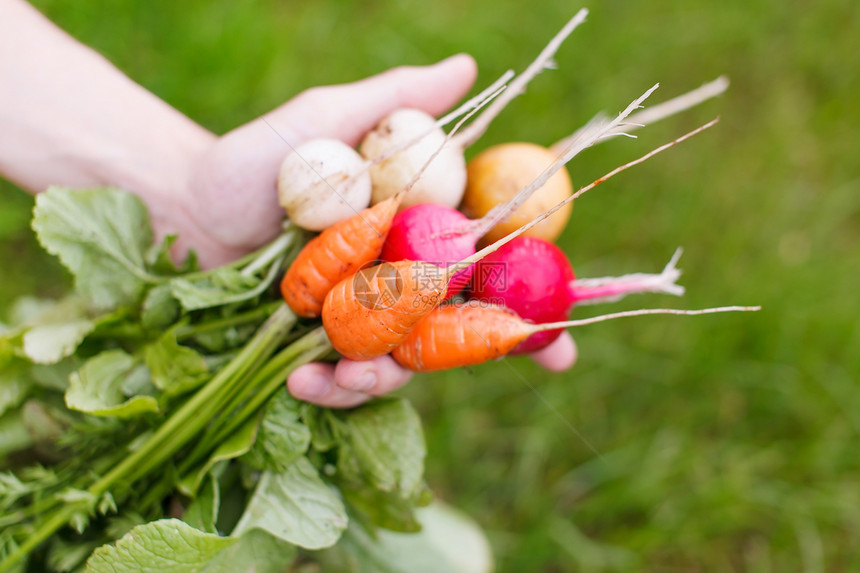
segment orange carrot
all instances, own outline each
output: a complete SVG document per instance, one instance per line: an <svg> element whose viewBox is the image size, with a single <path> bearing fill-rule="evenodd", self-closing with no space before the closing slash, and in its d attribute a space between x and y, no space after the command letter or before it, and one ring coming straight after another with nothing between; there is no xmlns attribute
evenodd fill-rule
<svg viewBox="0 0 860 573"><path fill-rule="evenodd" d="M322 312L323 325L335 350L351 360L368 360L387 354L403 342L411 330L444 299L451 276L449 272L433 264L419 261L400 261L392 263L386 263L362 270L338 283L326 296Z"/></svg>
<svg viewBox="0 0 860 573"><path fill-rule="evenodd" d="M647 309L614 313L587 319L541 324L527 323L510 310L500 307L466 303L440 307L429 313L392 353L393 358L402 366L413 371L428 372L478 364L506 355L525 339L537 332L590 324L616 318L649 314L668 314L693 315L732 311L757 311L761 307L722 307L697 310L663 309Z"/></svg>
<svg viewBox="0 0 860 573"><path fill-rule="evenodd" d="M320 315L324 300L331 288L345 277L352 275L362 267L378 258L403 195L398 194L330 227L309 242L301 251L286 273L281 283L282 296L296 314L303 317L315 317Z"/></svg>

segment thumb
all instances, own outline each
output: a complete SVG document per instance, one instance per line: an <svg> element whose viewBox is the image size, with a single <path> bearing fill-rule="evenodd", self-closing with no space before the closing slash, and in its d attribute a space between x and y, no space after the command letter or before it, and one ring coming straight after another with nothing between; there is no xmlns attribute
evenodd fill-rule
<svg viewBox="0 0 860 573"><path fill-rule="evenodd" d="M446 59L434 65L421 67L399 67L354 83L313 88L301 93L294 99L263 117L274 127L293 134L299 142L307 139L327 137L340 139L353 146L383 118L396 109L405 107L418 108L434 116L448 110L467 93L474 81L477 71L475 61L469 55L461 54Z"/></svg>

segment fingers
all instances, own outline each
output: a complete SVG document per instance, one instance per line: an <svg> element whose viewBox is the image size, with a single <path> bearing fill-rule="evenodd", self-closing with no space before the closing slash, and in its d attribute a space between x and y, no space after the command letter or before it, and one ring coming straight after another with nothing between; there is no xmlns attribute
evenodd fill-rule
<svg viewBox="0 0 860 573"><path fill-rule="evenodd" d="M359 405L370 398L369 394L347 390L338 386L334 381L334 365L319 363L314 363L301 366L294 371L287 379L287 386L290 393L295 398L323 406L335 408L347 408Z"/></svg>
<svg viewBox="0 0 860 573"><path fill-rule="evenodd" d="M399 67L354 83L314 88L306 91L266 116L267 121L297 134L301 140L322 137L338 138L353 146L383 118L396 109L406 107L418 108L435 116L448 110L466 94L474 82L477 72L476 64L470 56L461 54L446 59L434 65L419 67Z"/></svg>
<svg viewBox="0 0 860 573"><path fill-rule="evenodd" d="M398 366L390 356L384 356L374 360L358 362L343 359L336 366L318 363L305 365L295 370L288 378L287 385L290 392L295 398L322 406L336 408L347 408L356 406L375 396L383 395L404 385L411 377L412 373Z"/></svg>
<svg viewBox="0 0 860 573"><path fill-rule="evenodd" d="M547 370L554 372L561 372L566 370L573 366L578 356L578 352L577 347L570 333L565 331L554 341L549 345L544 348L530 354L530 357L538 364Z"/></svg>
<svg viewBox="0 0 860 573"><path fill-rule="evenodd" d="M408 382L412 376L412 372L402 368L392 359L389 354L370 361L354 361L343 359L337 365L335 371L335 380L338 385L349 390L362 392L375 396L383 395L399 388Z"/></svg>
<svg viewBox="0 0 860 573"><path fill-rule="evenodd" d="M380 396L400 388L411 379L413 373L400 367L389 355L369 361L354 361L343 359L336 365L320 363L307 364L297 369L288 377L287 384L289 391L295 398L326 407L337 408L348 408L356 406L375 396ZM545 369L554 372L559 372L569 369L577 359L577 348L571 335L565 331L552 343L543 349L530 354L531 358Z"/></svg>

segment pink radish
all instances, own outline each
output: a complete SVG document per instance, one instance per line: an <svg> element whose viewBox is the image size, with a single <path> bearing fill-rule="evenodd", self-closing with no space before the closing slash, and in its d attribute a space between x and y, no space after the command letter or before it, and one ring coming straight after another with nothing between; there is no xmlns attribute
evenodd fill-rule
<svg viewBox="0 0 860 573"><path fill-rule="evenodd" d="M528 321L540 324L567 320L573 305L615 301L631 293L658 292L681 296L685 290L675 283L681 274L675 265L681 253L680 248L660 274L641 273L595 279L577 279L571 266L562 250L552 243L533 237L521 236L511 241L476 265L471 294L473 298L506 306ZM518 345L514 353L529 352L546 346L560 335L561 330L538 331Z"/></svg>

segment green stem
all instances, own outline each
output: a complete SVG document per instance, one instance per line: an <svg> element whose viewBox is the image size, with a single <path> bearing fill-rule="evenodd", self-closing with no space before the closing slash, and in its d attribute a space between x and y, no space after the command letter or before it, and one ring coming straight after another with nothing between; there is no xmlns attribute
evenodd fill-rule
<svg viewBox="0 0 860 573"><path fill-rule="evenodd" d="M275 312L234 360L230 363L168 419L142 446L133 452L107 474L87 488L88 492L98 498L120 481L131 482L160 465L179 450L196 434L204 428L217 411L213 411L212 404L226 390L230 389L278 347L295 322L297 318L284 303ZM64 505L40 524L36 530L13 552L0 563L0 573L7 571L36 547L68 522L80 507L73 505Z"/></svg>
<svg viewBox="0 0 860 573"><path fill-rule="evenodd" d="M94 484L88 491L98 496L119 479L131 481L138 476L146 474L150 469L161 464L206 426L217 413L220 397L229 392L275 350L297 319L284 303L270 318L237 357L187 402L139 449L134 452L110 473Z"/></svg>
<svg viewBox="0 0 860 573"><path fill-rule="evenodd" d="M187 325L179 328L176 332L177 340L183 340L204 333L212 331L240 325L259 320L268 316L282 304L281 300L261 305L250 311L232 316L206 322L195 325Z"/></svg>
<svg viewBox="0 0 860 573"><path fill-rule="evenodd" d="M249 266L258 267L255 262L258 258L270 261L275 259L279 255L288 249L300 232L297 227L291 226L271 242L256 250L219 268L221 269L226 268L237 269ZM181 275L181 279L192 280L204 277L211 273L210 269ZM277 245L280 247L277 252L273 252L273 245Z"/></svg>
<svg viewBox="0 0 860 573"><path fill-rule="evenodd" d="M252 275L264 268L283 254L291 245L296 237L295 232L286 232L277 238L266 247L264 249L255 260L242 269L241 274L247 276Z"/></svg>
<svg viewBox="0 0 860 573"><path fill-rule="evenodd" d="M7 573L18 562L25 557L42 542L68 522L79 508L74 505L65 505L60 507L59 511L55 513L35 532L25 539L23 543L0 563L0 573Z"/></svg>
<svg viewBox="0 0 860 573"><path fill-rule="evenodd" d="M320 327L309 333L283 350L270 361L248 384L243 386L246 391L236 397L229 406L221 410L225 423L219 429L217 421L205 439L201 440L180 466L179 473L183 475L196 465L213 449L258 410L285 382L288 375L299 366L320 358L330 351L331 347L324 330ZM234 411L241 406L241 411Z"/></svg>

